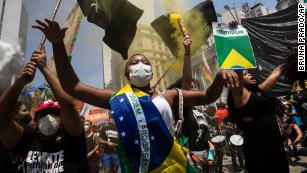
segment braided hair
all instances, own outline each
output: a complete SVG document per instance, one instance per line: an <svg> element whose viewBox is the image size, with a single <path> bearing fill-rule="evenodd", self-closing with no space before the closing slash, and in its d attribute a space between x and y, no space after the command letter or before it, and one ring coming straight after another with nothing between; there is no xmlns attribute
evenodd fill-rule
<svg viewBox="0 0 307 173"><path fill-rule="evenodd" d="M307 80L307 73L305 72L298 71L298 47L290 47L289 46L288 51L284 60L285 61L284 70L285 77L288 82L293 83L296 81L300 81L299 83L301 87L306 89L304 84L303 86L302 82L305 80Z"/></svg>

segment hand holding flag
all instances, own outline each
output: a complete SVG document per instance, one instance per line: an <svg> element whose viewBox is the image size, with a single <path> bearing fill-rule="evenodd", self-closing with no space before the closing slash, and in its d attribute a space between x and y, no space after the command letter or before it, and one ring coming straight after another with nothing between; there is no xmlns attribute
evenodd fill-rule
<svg viewBox="0 0 307 173"><path fill-rule="evenodd" d="M32 82L35 76L36 70L36 63L32 62L28 62L24 69L23 69L19 78L18 81L21 82L22 85L26 85Z"/></svg>
<svg viewBox="0 0 307 173"><path fill-rule="evenodd" d="M44 69L42 68L47 67L47 59L45 51L45 47L42 43L41 45L41 49L34 51L31 58L31 62L35 62L36 63L38 68L40 69Z"/></svg>

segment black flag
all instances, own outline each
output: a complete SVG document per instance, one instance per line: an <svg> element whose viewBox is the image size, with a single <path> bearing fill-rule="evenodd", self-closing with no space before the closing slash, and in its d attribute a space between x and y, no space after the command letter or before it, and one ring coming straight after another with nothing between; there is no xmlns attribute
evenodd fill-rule
<svg viewBox="0 0 307 173"><path fill-rule="evenodd" d="M216 13L214 7L212 0L208 0L197 5L187 12L181 15L188 33L193 42L191 46L191 54L195 53L203 44L205 44L212 31L212 22L217 21ZM183 57L184 52L183 45L183 38L180 30L177 23L171 19L172 14L166 14L168 15L163 15L158 18L151 23L152 27L156 30L172 53L176 58Z"/></svg>
<svg viewBox="0 0 307 173"><path fill-rule="evenodd" d="M105 30L105 35L103 40L109 47L115 51L119 52L124 59L127 59L128 55L128 50L132 42L136 32L137 26L136 27L137 22L144 12L126 0L97 0L97 4L95 0L77 0L85 16L87 16L88 21L97 25Z"/></svg>

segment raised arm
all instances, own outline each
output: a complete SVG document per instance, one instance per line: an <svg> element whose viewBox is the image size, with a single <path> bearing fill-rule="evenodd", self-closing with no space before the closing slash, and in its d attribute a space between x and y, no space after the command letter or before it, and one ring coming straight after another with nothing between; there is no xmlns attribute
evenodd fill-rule
<svg viewBox="0 0 307 173"><path fill-rule="evenodd" d="M104 89L100 89L89 86L83 83L81 83L72 66L69 61L63 40L65 35L66 28L61 28L57 22L46 19L46 22L42 22L37 20L38 25L37 25L31 27L41 30L45 35L48 40L52 43L53 47L53 52L58 76L64 90L72 96L78 99L91 104L98 107L105 108L109 108L108 102L114 91Z"/></svg>
<svg viewBox="0 0 307 173"><path fill-rule="evenodd" d="M284 64L281 64L275 68L267 79L260 84L259 87L260 88L263 90L268 90L278 81L282 74L282 71Z"/></svg>
<svg viewBox="0 0 307 173"><path fill-rule="evenodd" d="M211 103L217 100L221 93L225 84L226 84L231 87L236 87L237 84L238 86L238 77L236 73L234 71L230 70L221 70L217 75L212 83L206 92L182 90L183 96L183 100L184 106L189 106L206 105ZM167 100L172 107L174 103L174 101L178 96L177 91L175 90L167 90L164 95Z"/></svg>
<svg viewBox="0 0 307 173"><path fill-rule="evenodd" d="M187 90L191 89L192 79L192 74L190 50L191 42L192 42L188 35L185 35L184 41L183 45L184 44L185 51L183 67L182 78L182 89Z"/></svg>
<svg viewBox="0 0 307 173"><path fill-rule="evenodd" d="M3 94L0 98L0 140L3 145L7 148L13 148L18 142L22 136L24 131L22 127L17 122L13 120L10 114L16 103L17 99L21 92L24 86L33 81L33 79L35 75L35 68L36 64L31 62L26 65L21 74L17 79L13 85L5 92Z"/></svg>
<svg viewBox="0 0 307 173"><path fill-rule="evenodd" d="M50 70L47 66L46 63L47 60L45 52L44 46L42 46L42 49L38 51L33 52L32 56L31 61L37 64L37 66L42 73L49 84L56 99L60 104L61 105L61 109L60 118L67 133L68 133L73 136L79 136L82 134L83 130L83 126L79 117L79 115L74 106L74 98L67 94L63 89L57 77Z"/></svg>

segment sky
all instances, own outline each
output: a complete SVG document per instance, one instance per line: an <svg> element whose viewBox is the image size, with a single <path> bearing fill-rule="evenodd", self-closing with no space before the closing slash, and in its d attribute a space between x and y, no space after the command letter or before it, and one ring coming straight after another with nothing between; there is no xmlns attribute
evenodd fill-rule
<svg viewBox="0 0 307 173"><path fill-rule="evenodd" d="M81 81L89 85L99 88L103 88L102 63L102 39L104 34L104 30L91 23L87 22L86 18L83 18L80 29L72 56L72 64L80 80ZM43 34L38 30L32 29L31 25L35 24L35 19L40 19L49 18L57 0L25 0L26 4L25 3L29 16L29 21L27 35L27 45L25 53L26 61L30 58L33 51L37 48ZM275 11L276 0L244 0L246 1L238 0L213 0L214 5L217 13L222 13L224 10L224 5L229 5L230 7L237 6L235 7L241 6L242 2L248 2L251 7L256 3L263 3L271 12ZM76 2L76 0L62 0L62 2L55 20L59 22L61 26L64 26L66 18ZM191 8L201 2L203 0L185 0L187 5L187 9ZM38 72L32 85L38 85L44 81L44 79L40 72ZM52 49L51 45L47 40L46 47L47 57L52 57ZM161 13L161 8L159 5L159 0L155 0L156 13Z"/></svg>

